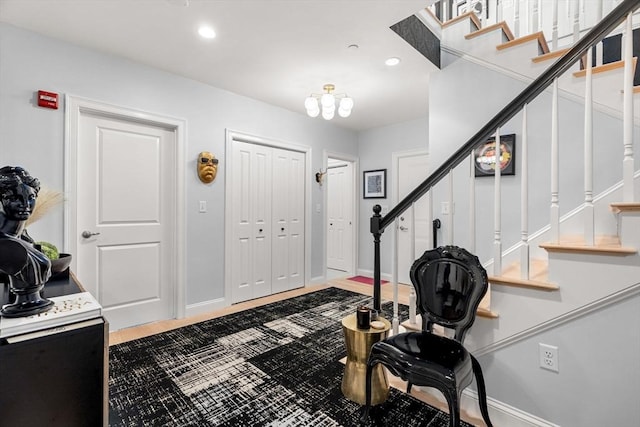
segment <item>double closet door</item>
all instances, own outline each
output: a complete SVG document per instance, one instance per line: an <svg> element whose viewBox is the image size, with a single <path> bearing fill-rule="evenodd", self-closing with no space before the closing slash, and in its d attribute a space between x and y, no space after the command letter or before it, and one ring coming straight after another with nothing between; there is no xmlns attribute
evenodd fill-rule
<svg viewBox="0 0 640 427"><path fill-rule="evenodd" d="M289 290L304 286L304 237L304 218L305 194L304 187L305 165L305 153L238 141L233 141L232 181L229 187L233 193L232 215L233 220L232 269L232 303L239 302Z"/></svg>

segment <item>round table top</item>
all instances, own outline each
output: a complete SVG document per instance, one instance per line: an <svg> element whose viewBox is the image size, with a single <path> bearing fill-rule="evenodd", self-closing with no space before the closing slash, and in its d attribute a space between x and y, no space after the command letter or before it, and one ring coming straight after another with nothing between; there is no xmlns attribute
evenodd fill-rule
<svg viewBox="0 0 640 427"><path fill-rule="evenodd" d="M363 333L377 333L389 331L391 328L391 324L388 320L384 318L379 316L377 320L381 321L385 326L381 329L370 328L366 329L361 329L357 328L357 324L356 313L347 316L342 319L342 326L350 330L357 331Z"/></svg>

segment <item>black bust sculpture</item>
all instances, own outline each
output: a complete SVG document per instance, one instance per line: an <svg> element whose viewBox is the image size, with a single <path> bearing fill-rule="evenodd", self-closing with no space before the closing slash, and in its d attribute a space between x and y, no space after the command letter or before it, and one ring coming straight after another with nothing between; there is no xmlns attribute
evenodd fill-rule
<svg viewBox="0 0 640 427"><path fill-rule="evenodd" d="M8 276L10 290L16 297L14 302L3 307L0 311L0 315L7 317L22 317L45 312L53 307L53 302L40 296L40 292L51 274L50 268L51 264L48 258L34 247L32 239L26 234L25 229L26 222L33 211L40 186L38 179L31 176L27 171L20 167L5 166L0 169L0 272Z"/></svg>

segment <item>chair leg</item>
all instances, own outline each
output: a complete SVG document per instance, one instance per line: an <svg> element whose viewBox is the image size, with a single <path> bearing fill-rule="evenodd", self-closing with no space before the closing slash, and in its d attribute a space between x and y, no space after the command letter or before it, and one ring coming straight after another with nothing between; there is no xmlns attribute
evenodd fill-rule
<svg viewBox="0 0 640 427"><path fill-rule="evenodd" d="M486 398L486 393L485 384L480 364L474 356L470 355L471 359L473 372L476 380L478 392L479 404L482 416L485 423L488 427L493 427L489 417L488 408Z"/></svg>
<svg viewBox="0 0 640 427"><path fill-rule="evenodd" d="M366 376L366 401L364 410L361 416L361 422L365 422L368 420L371 403L372 387L372 382L371 378L373 370L373 365L367 363Z"/></svg>
<svg viewBox="0 0 640 427"><path fill-rule="evenodd" d="M411 382L407 382L407 386L406 393L409 394L410 394L412 388L412 384Z"/></svg>
<svg viewBox="0 0 640 427"><path fill-rule="evenodd" d="M457 394L454 390L451 394L448 390L440 390L446 398L448 404L449 412L449 427L460 427L459 399Z"/></svg>

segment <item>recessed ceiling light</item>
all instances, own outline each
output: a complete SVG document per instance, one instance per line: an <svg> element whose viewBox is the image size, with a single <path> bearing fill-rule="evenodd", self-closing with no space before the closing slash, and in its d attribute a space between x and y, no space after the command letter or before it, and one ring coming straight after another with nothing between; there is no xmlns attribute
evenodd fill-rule
<svg viewBox="0 0 640 427"><path fill-rule="evenodd" d="M199 35L204 38L208 39L212 39L216 37L216 33L215 32L211 27L207 26L201 26L198 31Z"/></svg>
<svg viewBox="0 0 640 427"><path fill-rule="evenodd" d="M385 63L388 66L394 66L398 65L401 61L400 58L395 57L391 57L386 60Z"/></svg>

